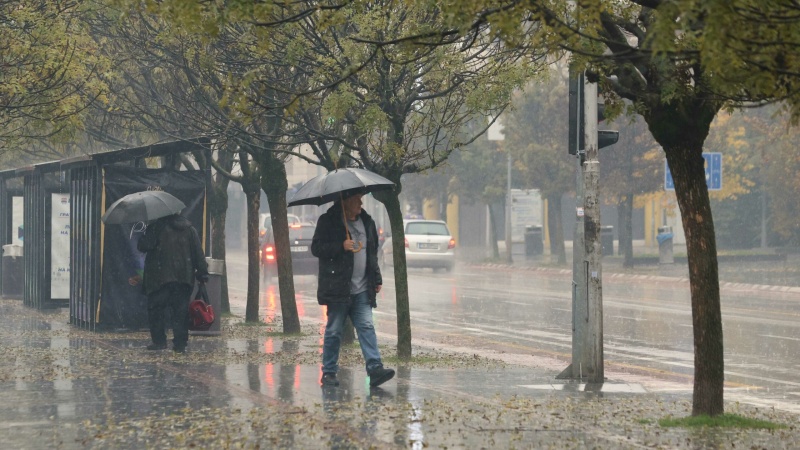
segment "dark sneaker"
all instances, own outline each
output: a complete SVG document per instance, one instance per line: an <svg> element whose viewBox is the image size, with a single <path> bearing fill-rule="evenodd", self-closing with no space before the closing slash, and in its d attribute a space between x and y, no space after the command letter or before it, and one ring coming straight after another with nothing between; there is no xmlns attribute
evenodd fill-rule
<svg viewBox="0 0 800 450"><path fill-rule="evenodd" d="M154 343L149 345L145 348L148 350L163 350L167 348L167 345L165 344L156 344Z"/></svg>
<svg viewBox="0 0 800 450"><path fill-rule="evenodd" d="M389 369L381 367L372 370L369 374L371 387L376 387L388 381L394 377L395 373L394 369Z"/></svg>
<svg viewBox="0 0 800 450"><path fill-rule="evenodd" d="M177 353L186 353L186 347L184 346L173 347L173 351Z"/></svg>
<svg viewBox="0 0 800 450"><path fill-rule="evenodd" d="M339 384L337 377L335 373L323 373L320 383L324 386L338 386Z"/></svg>

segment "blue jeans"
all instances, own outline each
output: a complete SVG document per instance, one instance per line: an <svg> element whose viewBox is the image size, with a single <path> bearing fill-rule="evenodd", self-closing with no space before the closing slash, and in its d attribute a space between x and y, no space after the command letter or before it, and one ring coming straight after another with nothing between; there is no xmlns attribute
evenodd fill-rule
<svg viewBox="0 0 800 450"><path fill-rule="evenodd" d="M372 308L369 302L368 292L351 295L351 302L347 304L328 304L327 309L327 322L324 336L323 351L323 363L322 372L327 373L336 373L338 369L338 364L341 342L342 331L346 317L349 316L357 332L363 356L365 360L367 373L382 365L372 318Z"/></svg>

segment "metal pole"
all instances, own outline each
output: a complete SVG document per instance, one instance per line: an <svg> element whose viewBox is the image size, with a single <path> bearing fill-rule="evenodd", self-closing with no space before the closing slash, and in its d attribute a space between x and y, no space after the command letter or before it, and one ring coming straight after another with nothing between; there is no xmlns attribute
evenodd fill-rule
<svg viewBox="0 0 800 450"><path fill-rule="evenodd" d="M585 138L586 160L584 164L584 234L586 257L584 265L586 276L588 315L589 322L587 347L591 366L583 373L588 373L590 382L601 384L604 380L603 342L602 271L602 249L600 237L601 226L599 196L599 172L597 122L597 85L593 83L586 83L584 87L585 97Z"/></svg>
<svg viewBox="0 0 800 450"><path fill-rule="evenodd" d="M575 119L577 123L574 144L577 147L574 152L577 156L576 173L576 194L575 203L576 209L573 233L573 259L572 304L572 363L558 375L556 379L581 379L589 365L587 338L588 320L589 322L586 287L586 273L584 267L585 254L584 237L584 181L583 164L585 153L580 147L580 137L584 132L584 122L580 120L582 115L580 110ZM577 105L583 105L582 89L576 89L575 93ZM577 76L579 85L583 84L584 76L581 74Z"/></svg>
<svg viewBox="0 0 800 450"><path fill-rule="evenodd" d="M510 152L507 157L507 190L505 216L505 239L507 254L507 263L513 263L512 250L513 245L512 240L512 225L511 227L512 213L511 176L512 160Z"/></svg>

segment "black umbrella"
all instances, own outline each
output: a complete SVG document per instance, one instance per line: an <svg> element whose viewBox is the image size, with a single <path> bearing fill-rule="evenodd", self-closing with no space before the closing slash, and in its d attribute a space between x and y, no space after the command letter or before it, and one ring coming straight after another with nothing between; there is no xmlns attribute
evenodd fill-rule
<svg viewBox="0 0 800 450"><path fill-rule="evenodd" d="M370 171L356 168L341 168L313 178L300 187L288 203L288 206L309 205L321 205L333 201L339 200L342 192L356 189L363 193L367 193L384 190L389 190L394 187L394 183L387 179Z"/></svg>
<svg viewBox="0 0 800 450"><path fill-rule="evenodd" d="M342 193L355 190L364 194L384 190L389 190L394 187L394 183L381 176L363 169L353 168L341 168L313 178L300 187L289 202L287 206L310 205L320 205L343 198ZM343 209L343 218L347 239L351 239ZM360 243L358 249L353 248L352 252L359 252L364 244Z"/></svg>
<svg viewBox="0 0 800 450"><path fill-rule="evenodd" d="M153 220L174 214L180 213L186 206L182 201L170 194L163 191L142 191L127 195L116 201L108 208L101 218L104 223L109 224L119 224L140 222Z"/></svg>

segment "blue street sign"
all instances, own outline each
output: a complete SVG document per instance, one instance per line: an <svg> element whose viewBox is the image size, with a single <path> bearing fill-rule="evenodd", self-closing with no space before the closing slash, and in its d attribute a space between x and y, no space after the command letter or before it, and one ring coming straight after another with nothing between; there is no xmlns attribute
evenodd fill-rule
<svg viewBox="0 0 800 450"><path fill-rule="evenodd" d="M702 155L705 162L705 174L707 186L709 190L722 190L722 154L718 152L704 152ZM665 190L674 190L674 182L668 165L665 159Z"/></svg>

